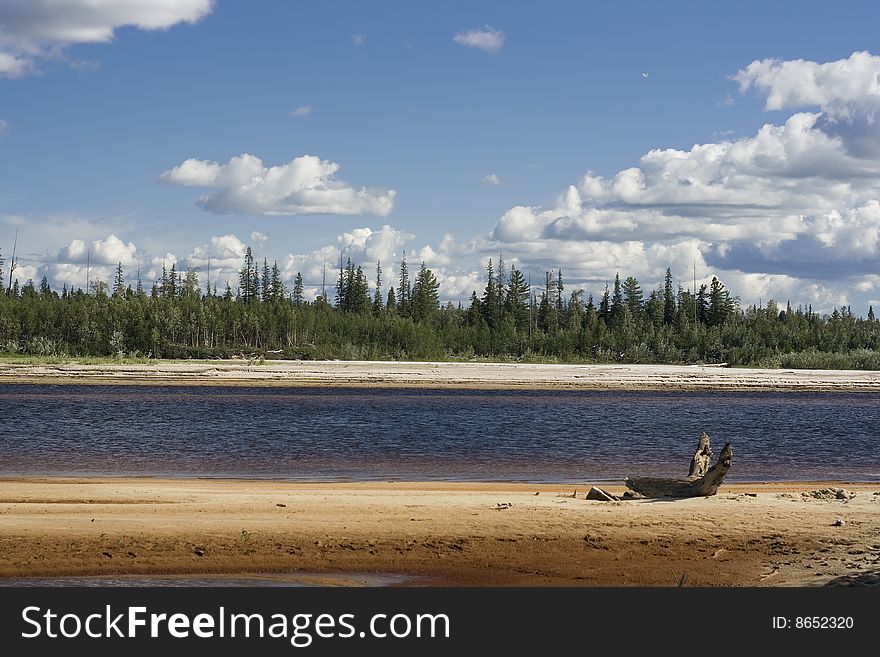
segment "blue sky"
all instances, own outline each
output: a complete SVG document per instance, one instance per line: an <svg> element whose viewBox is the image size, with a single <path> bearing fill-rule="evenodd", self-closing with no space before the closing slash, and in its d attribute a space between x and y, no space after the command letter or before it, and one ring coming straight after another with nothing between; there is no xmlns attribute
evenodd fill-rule
<svg viewBox="0 0 880 657"><path fill-rule="evenodd" d="M336 262L340 251L369 266L379 257L388 275L405 248L413 261L423 259L438 273L445 298L464 298L481 285L485 260L501 253L538 279L546 268L563 267L570 288L598 292L606 276L635 273L648 289L659 282L667 265L686 282L695 259L701 281L716 274L747 303L774 298L826 308L848 302L860 313L880 298L880 196L871 176L880 170L880 133L871 119L878 102L876 30L880 9L868 2L831 9L817 2L740 3L735 10L720 3L440 2L325 2L210 0L118 0L96 9L83 0L0 0L0 252L9 257L16 228L23 257L20 277L47 275L53 284L84 285L84 252L102 275L119 260L131 273L140 264L146 279L169 260L204 273L210 257L215 282L232 276L244 244L281 265L289 278L301 270L314 290L323 261Z"/></svg>

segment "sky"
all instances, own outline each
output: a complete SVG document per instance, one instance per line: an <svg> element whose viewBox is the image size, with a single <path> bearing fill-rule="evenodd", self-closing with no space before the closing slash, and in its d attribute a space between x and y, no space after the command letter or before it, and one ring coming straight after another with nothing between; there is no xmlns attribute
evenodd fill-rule
<svg viewBox="0 0 880 657"><path fill-rule="evenodd" d="M857 315L880 306L880 44L876 37L880 5L867 2L740 2L736 6L700 2L508 2L228 0L0 0L0 253L9 261L17 230L18 280L47 278L52 286L85 287L86 274L109 281L119 261L132 281L139 269L148 286L170 264L233 289L246 246L280 267L288 284L302 271L308 296L319 293L325 263L330 282L340 258L352 258L372 278L379 260L388 286L404 252L412 269L424 261L439 277L442 300L462 301L485 285L485 262L501 257L539 283L548 269L562 270L566 288L598 295L615 273L636 276L647 291L661 283L667 266L686 289L717 276L745 305L773 299L825 311L848 303Z"/></svg>

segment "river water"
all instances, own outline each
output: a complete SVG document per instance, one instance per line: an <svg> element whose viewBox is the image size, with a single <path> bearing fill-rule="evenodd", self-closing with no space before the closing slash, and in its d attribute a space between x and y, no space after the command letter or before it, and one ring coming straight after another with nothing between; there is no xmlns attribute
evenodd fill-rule
<svg viewBox="0 0 880 657"><path fill-rule="evenodd" d="M701 430L709 432L717 455L726 440L733 443L734 458L728 481L835 479L840 480L880 480L880 400L873 394L819 393L734 393L526 391L460 391L456 390L45 385L0 385L0 475L149 475L179 477L220 477L326 481L353 480L430 480L572 482L620 480L629 475L684 476Z"/></svg>

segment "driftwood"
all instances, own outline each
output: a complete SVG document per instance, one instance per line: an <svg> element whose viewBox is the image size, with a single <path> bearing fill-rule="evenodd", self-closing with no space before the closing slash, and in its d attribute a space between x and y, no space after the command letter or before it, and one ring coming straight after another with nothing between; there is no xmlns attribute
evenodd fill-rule
<svg viewBox="0 0 880 657"><path fill-rule="evenodd" d="M704 432L702 432L699 442L697 450L693 456L689 470L688 477L702 477L708 472L711 462L712 451L710 445L710 437Z"/></svg>
<svg viewBox="0 0 880 657"><path fill-rule="evenodd" d="M691 497L710 496L716 493L731 465L733 452L730 442L726 443L715 465L709 467L712 454L709 436L704 432L701 436L697 450L693 456L687 478L660 478L652 477L626 478L625 485L630 489L647 497Z"/></svg>

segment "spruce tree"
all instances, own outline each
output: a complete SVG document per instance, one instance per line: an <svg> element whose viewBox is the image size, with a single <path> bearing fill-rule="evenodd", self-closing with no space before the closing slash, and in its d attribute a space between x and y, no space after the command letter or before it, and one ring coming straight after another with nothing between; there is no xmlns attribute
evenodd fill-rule
<svg viewBox="0 0 880 657"><path fill-rule="evenodd" d="M378 314L382 312L383 308L382 287L382 273L381 262L377 259L376 270L376 284L373 302L373 310L374 314Z"/></svg>
<svg viewBox="0 0 880 657"><path fill-rule="evenodd" d="M671 269L667 267L664 285L663 298L663 322L666 324L674 324L676 316L676 302L674 293Z"/></svg>
<svg viewBox="0 0 880 657"><path fill-rule="evenodd" d="M272 295L271 275L267 260L265 257L262 272L261 283L260 287L263 301L269 301L273 300Z"/></svg>
<svg viewBox="0 0 880 657"><path fill-rule="evenodd" d="M496 327L500 321L500 308L498 290L492 260L489 259L487 267L487 284L482 297L480 306L483 317L491 329Z"/></svg>
<svg viewBox="0 0 880 657"><path fill-rule="evenodd" d="M610 294L606 279L606 284L604 290L603 295L600 301L599 310L599 317L607 324L609 324L611 319L610 300Z"/></svg>
<svg viewBox="0 0 880 657"><path fill-rule="evenodd" d="M528 330L528 306L530 294L529 286L520 270L511 265L510 273L507 283L507 288L504 298L504 302L505 314L513 319L516 327L520 330Z"/></svg>
<svg viewBox="0 0 880 657"><path fill-rule="evenodd" d="M251 248L247 245L245 253L243 266L239 273L239 294L242 301L248 303L256 299L258 277Z"/></svg>
<svg viewBox="0 0 880 657"><path fill-rule="evenodd" d="M113 291L112 293L114 297L120 298L124 296L125 292L125 282L123 272L123 268L121 262L118 262L114 278Z"/></svg>
<svg viewBox="0 0 880 657"><path fill-rule="evenodd" d="M390 313L395 313L397 309L397 299L394 287L390 287L387 295L386 306L386 310Z"/></svg>
<svg viewBox="0 0 880 657"><path fill-rule="evenodd" d="M426 263L422 262L413 290L412 307L412 317L415 322L425 322L433 319L439 306L439 285L433 272L427 268Z"/></svg>
<svg viewBox="0 0 880 657"><path fill-rule="evenodd" d="M303 305L304 299L304 288L302 276L300 272L297 272L294 283L293 296L293 304L298 307Z"/></svg>
<svg viewBox="0 0 880 657"><path fill-rule="evenodd" d="M643 302L643 293L636 277L628 276L623 283L623 288L624 302L632 317L636 318L641 315Z"/></svg>
<svg viewBox="0 0 880 657"><path fill-rule="evenodd" d="M400 265L399 284L397 292L397 309L401 315L409 315L409 308L412 294L408 271L408 266L406 262L406 252L403 251Z"/></svg>
<svg viewBox="0 0 880 657"><path fill-rule="evenodd" d="M710 326L718 326L724 323L733 314L733 303L728 292L718 278L713 276L710 286L708 301L708 308L706 312L707 322ZM792 316L790 302L787 307L787 317Z"/></svg>
<svg viewBox="0 0 880 657"><path fill-rule="evenodd" d="M46 274L41 278L40 287L40 296L44 298L49 298L52 294L51 290Z"/></svg>
<svg viewBox="0 0 880 657"><path fill-rule="evenodd" d="M619 274L618 272L615 277L613 292L611 300L610 314L611 318L611 325L617 325L622 321L624 314L624 302Z"/></svg>

